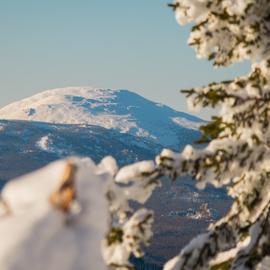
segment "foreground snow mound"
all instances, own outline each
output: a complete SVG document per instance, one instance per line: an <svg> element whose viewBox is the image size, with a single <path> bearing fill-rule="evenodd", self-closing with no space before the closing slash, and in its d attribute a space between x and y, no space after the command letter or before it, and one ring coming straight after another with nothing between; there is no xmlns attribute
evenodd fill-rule
<svg viewBox="0 0 270 270"><path fill-rule="evenodd" d="M159 143L166 147L178 145L179 141L183 137L189 137L189 132L196 130L203 120L181 112L178 112L164 105L152 102L132 92L125 90L96 89L89 87L71 87L66 88L49 90L36 95L14 103L0 109L0 119L17 120L26 120L46 122L58 124L69 124L94 125L117 130L123 133L127 133L149 139Z"/></svg>
<svg viewBox="0 0 270 270"><path fill-rule="evenodd" d="M31 269L40 270L50 269L69 270L100 270L107 269L105 265L112 266L114 270L130 269L133 265L128 261L131 255L138 257L144 256L143 247L148 245L152 236L153 212L145 208L131 209L130 201L145 202L158 182L153 179L157 177L156 172L148 172L150 166L135 170L132 166L122 171L132 170L132 178L127 186L116 183L114 179L118 173L118 166L114 158L106 156L97 167L89 158L69 158L65 160L55 162L37 171L9 182L3 189L0 199L0 233L1 237L0 254L0 270L27 270ZM150 176L142 180L142 170ZM137 167L143 166L137 163Z"/></svg>
<svg viewBox="0 0 270 270"><path fill-rule="evenodd" d="M101 270L106 269L101 253L101 242L108 229L108 208L104 193L104 186L108 176L89 159L72 158L68 160L55 162L42 169L8 183L2 192L0 232L1 237L0 252L0 270L27 270L31 269L40 270L48 269L71 270L77 269L84 270Z"/></svg>

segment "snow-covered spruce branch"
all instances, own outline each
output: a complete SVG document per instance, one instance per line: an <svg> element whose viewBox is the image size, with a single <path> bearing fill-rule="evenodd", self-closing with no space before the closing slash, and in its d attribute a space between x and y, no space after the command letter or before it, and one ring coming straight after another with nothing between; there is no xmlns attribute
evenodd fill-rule
<svg viewBox="0 0 270 270"><path fill-rule="evenodd" d="M260 216L258 220L250 229L250 233L251 237L250 241L248 245L242 249L238 251L233 262L232 269L242 269L249 270L253 269L259 265L263 260L265 258L270 255L270 202L269 202Z"/></svg>
<svg viewBox="0 0 270 270"><path fill-rule="evenodd" d="M215 166L218 164L219 170L223 161L231 162L238 156L240 151L244 158L239 160L238 165L235 169L235 178L230 182L228 177L228 181L224 182L216 181L215 178L207 178L203 177L203 179L209 179L218 186L223 185L232 184L230 191L231 196L237 198L233 205L229 214L220 221L209 228L209 232L195 240L182 251L180 256L174 269L204 269L208 269L210 263L219 253L227 251L236 247L238 243L242 241L244 235L248 235L249 229L257 220L264 208L269 202L270 198L268 192L270 183L269 180L270 173L264 169L268 167L267 162L262 162L259 167L251 169L246 173L246 165L242 162L252 156L252 148L248 147L248 143L244 142L235 150L233 155L230 153L226 158L220 158L219 162L213 163L210 167L209 161L206 167L195 166L200 158L202 163L206 160L205 153L207 153L207 158L210 158L209 150L201 150L196 152L197 156L195 159L192 153L196 153L189 145L182 154L176 154L166 150L157 159L157 165L148 167L147 173L144 173L143 167L140 167L140 163L123 168L125 182L129 179L140 178L152 182L151 178L146 177L153 176L156 182L157 177L167 175L175 177L189 173L196 177L194 168L198 167L198 172L201 170L211 170L212 172L230 172L229 168L233 166L230 162L224 169L218 171ZM259 150L254 153L254 157L250 160L258 160L258 155L261 155ZM135 169L137 176L131 173L135 171L131 168L142 168L140 172ZM213 153L212 157L218 157L217 153ZM244 170L240 171L240 164L242 164ZM262 171L261 176L257 172L258 170ZM173 169L172 162L174 162L175 171ZM222 154L227 153L226 151L221 151ZM170 152L170 157L167 156Z"/></svg>
<svg viewBox="0 0 270 270"><path fill-rule="evenodd" d="M218 187L232 183L237 182L239 177L248 171L251 173L263 169L267 166L267 162L261 162L270 158L269 148L263 144L256 144L253 140L253 145L249 145L248 141L239 140L236 145L235 140L229 138L225 138L218 140L214 140L204 149L197 149L189 145L185 147L184 151L181 153L174 153L173 151L166 149L156 158L160 173L174 179L180 176L188 174L198 180L198 186L203 187L208 183Z"/></svg>
<svg viewBox="0 0 270 270"><path fill-rule="evenodd" d="M209 143L205 149L198 150L188 146L182 153L177 154L165 149L156 160L163 174L175 178L184 174L191 174L202 187L207 183L217 186L228 186L230 195L235 199L230 211L222 220L210 226L208 232L194 240L173 260L166 265L166 270L193 269L255 269L267 254L269 234L267 228L269 217L266 213L270 202L268 193L269 187L269 164L270 160L269 151L270 134L269 130L270 108L270 61L270 2L265 0L242 0L238 1L228 0L215 0L211 1L203 0L175 0L172 6L176 14L176 18L180 24L194 23L189 40L189 45L195 48L198 57L210 60L216 66L226 66L245 59L249 60L253 63L251 73L247 76L219 83L213 83L206 87L183 91L188 95L188 102L191 108L199 109L208 106L214 107L219 106L220 114L207 124L200 128L203 134L201 142ZM257 257L252 261L251 255Z"/></svg>
<svg viewBox="0 0 270 270"><path fill-rule="evenodd" d="M269 123L268 119L270 99L270 74L268 68L270 61L263 61L260 65L256 65L250 75L245 77L235 79L234 81L230 81L218 83L213 83L206 87L183 91L188 94L190 105L191 107L206 106L210 106L214 107L218 105L221 107L221 112L220 116L215 118L205 126L201 127L202 131L205 133L209 132L210 139L214 139L224 137L233 137L236 139L244 138L246 141L248 136L255 138L256 136L257 141L269 144L269 140L265 140L265 134L269 132Z"/></svg>
<svg viewBox="0 0 270 270"><path fill-rule="evenodd" d="M268 0L241 0L237 1L231 0L179 0L175 0L173 5L176 15L176 19L180 24L184 24L194 22L189 40L190 46L194 47L197 53L198 57L205 58L213 61L215 66L226 66L244 59L250 59L254 61L266 59L269 53L269 31L270 27L269 12L270 9Z"/></svg>
<svg viewBox="0 0 270 270"><path fill-rule="evenodd" d="M210 261L220 253L236 247L238 242L247 234L249 229L257 220L264 208L269 202L269 177L270 173L266 171L262 173L259 178L255 171L250 172L246 175L242 174L241 178L235 178L234 184L231 188L230 193L233 197L238 197L234 203L230 212L226 217L216 224L210 226L208 233L199 237L200 241L195 240L182 251L180 258L181 265L177 261L177 267L183 267L181 269L208 269ZM156 179L162 175L167 175L168 170L168 166L163 166L162 162L158 161L156 166L150 162L140 163L125 167L120 171L116 178L123 183L129 183L131 179L136 179L145 183L156 183ZM178 160L177 168L182 167L180 165L191 161L184 154L184 158ZM190 163L190 168L194 167L194 163ZM185 169L181 174L188 173ZM156 160L162 160L160 157ZM232 161L232 158L227 159ZM261 190L266 191L261 193ZM147 198L152 193L150 192Z"/></svg>
<svg viewBox="0 0 270 270"><path fill-rule="evenodd" d="M230 251L230 255L226 264L228 270L233 258L239 250L238 246L242 247L241 242L242 243L249 237L253 237L253 228L261 219L265 211L269 207L270 201L269 191L270 185L270 172L266 172L256 179L242 179L234 188L240 195L234 202L229 213L222 219L215 224L209 226L208 232L196 238L181 251L180 255L168 263L165 269L210 269L211 265L215 269L219 269L218 267L224 266L224 258L221 254ZM249 188L243 192L243 187L253 180L257 182L253 186L249 185ZM242 183L242 188L239 188L239 183ZM221 259L214 259L219 255Z"/></svg>
<svg viewBox="0 0 270 270"><path fill-rule="evenodd" d="M132 165L126 166L119 170L114 169L113 172L114 180L109 183L106 193L106 195L109 205L111 225L105 241L103 241L103 252L106 263L112 267L118 269L133 269L133 266L129 262L130 255L132 254L137 257L143 256L142 245L148 245L152 235L153 212L143 208L135 211L130 207L129 202L134 201L143 204L147 201L156 187L161 185L159 180L160 174L153 161L143 161ZM105 158L102 163L102 167L105 169L109 167L106 161L108 159L111 164L110 158Z"/></svg>
<svg viewBox="0 0 270 270"><path fill-rule="evenodd" d="M270 64L270 60L266 60L259 65L254 65L250 74L246 76L239 77L234 80L223 81L219 83L214 82L205 87L196 88L188 90L182 90L182 92L187 94L187 98L188 97L194 96L193 99L189 99L191 107L196 108L198 105L215 107L218 105L226 105L232 109L247 102L254 100L260 101L261 99L265 97L269 99L269 71L267 68Z"/></svg>

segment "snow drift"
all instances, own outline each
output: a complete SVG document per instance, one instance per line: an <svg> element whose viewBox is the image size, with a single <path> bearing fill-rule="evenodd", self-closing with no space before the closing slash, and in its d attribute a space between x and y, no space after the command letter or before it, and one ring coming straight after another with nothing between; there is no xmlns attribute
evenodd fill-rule
<svg viewBox="0 0 270 270"><path fill-rule="evenodd" d="M106 269L101 253L101 242L108 228L108 219L107 204L104 194L104 186L107 180L108 174L101 173L90 159L83 159L73 158L69 160L57 161L35 172L12 181L6 185L2 193L0 233L1 237L0 254L0 270L13 270L18 269L23 270L66 269L64 270L84 269L101 270ZM70 196L69 192L72 188L72 183L66 181L75 181L77 198ZM76 179L70 179L74 176L72 171L76 166ZM64 180L66 187L60 186Z"/></svg>

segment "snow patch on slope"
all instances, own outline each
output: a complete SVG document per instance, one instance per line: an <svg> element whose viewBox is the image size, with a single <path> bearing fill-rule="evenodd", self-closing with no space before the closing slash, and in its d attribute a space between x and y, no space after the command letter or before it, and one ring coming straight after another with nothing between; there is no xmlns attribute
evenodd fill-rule
<svg viewBox="0 0 270 270"><path fill-rule="evenodd" d="M175 117L171 118L173 122L180 126L183 126L190 129L197 130L198 130L202 123L201 122L197 122L191 121L185 118L178 117Z"/></svg>
<svg viewBox="0 0 270 270"><path fill-rule="evenodd" d="M48 136L44 136L37 142L37 146L42 150L46 151L50 151L51 147L50 149L50 144L51 146L52 142L49 136L47 135Z"/></svg>

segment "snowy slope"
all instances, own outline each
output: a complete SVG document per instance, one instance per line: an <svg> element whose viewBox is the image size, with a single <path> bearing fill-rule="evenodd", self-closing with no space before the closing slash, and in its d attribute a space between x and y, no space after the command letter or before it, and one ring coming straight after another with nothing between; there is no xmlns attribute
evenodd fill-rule
<svg viewBox="0 0 270 270"><path fill-rule="evenodd" d="M91 157L95 162L99 162L104 156L111 155L115 157L121 166L132 163L139 160L152 159L162 150L162 146L156 143L141 140L141 138L137 137L111 129L107 129L97 126L88 125L84 127L76 125L66 125L36 122L7 120L0 120L0 180L8 180L37 169L55 160L65 158L71 155ZM197 139L196 134L190 134L190 138ZM11 164L16 170L10 168Z"/></svg>
<svg viewBox="0 0 270 270"><path fill-rule="evenodd" d="M171 147L177 145L179 141L179 137L184 136L187 129L196 130L203 120L181 112L178 112L164 105L152 102L132 92L125 90L96 89L88 87L71 87L66 88L49 90L36 95L14 103L0 109L0 119L41 121L50 123L63 124L97 125L106 128L115 129L123 133L127 133L149 139L157 142L165 147Z"/></svg>

